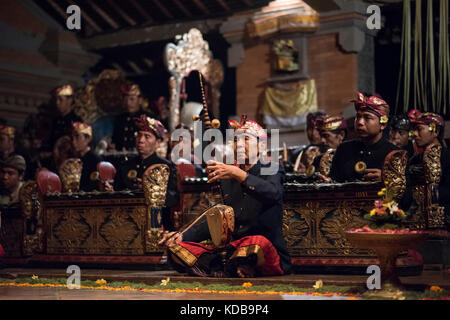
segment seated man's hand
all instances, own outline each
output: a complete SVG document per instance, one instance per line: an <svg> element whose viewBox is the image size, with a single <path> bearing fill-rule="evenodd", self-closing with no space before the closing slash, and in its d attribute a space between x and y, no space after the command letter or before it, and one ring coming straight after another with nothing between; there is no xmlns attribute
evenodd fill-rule
<svg viewBox="0 0 450 320"><path fill-rule="evenodd" d="M208 183L211 183L217 180L222 179L235 179L241 183L245 181L247 177L247 173L243 170L238 167L233 165L229 165L211 160L206 163L207 165L206 171L208 174Z"/></svg>
<svg viewBox="0 0 450 320"><path fill-rule="evenodd" d="M324 175L320 173L317 173L318 182L321 183L332 183L332 179L331 178Z"/></svg>
<svg viewBox="0 0 450 320"><path fill-rule="evenodd" d="M379 169L367 169L366 168L365 173L362 179L365 181L381 181L381 170Z"/></svg>
<svg viewBox="0 0 450 320"><path fill-rule="evenodd" d="M183 237L181 233L177 232L165 232L162 239L158 242L158 245L163 245L169 247L169 248L174 246L181 242Z"/></svg>
<svg viewBox="0 0 450 320"><path fill-rule="evenodd" d="M112 186L107 180L104 184L104 190L106 191L113 192L114 190L113 184Z"/></svg>

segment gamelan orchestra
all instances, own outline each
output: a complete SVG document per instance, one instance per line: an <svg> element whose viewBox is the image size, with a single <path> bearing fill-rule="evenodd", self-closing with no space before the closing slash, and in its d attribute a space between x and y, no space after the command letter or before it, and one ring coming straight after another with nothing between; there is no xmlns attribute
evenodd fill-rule
<svg viewBox="0 0 450 320"><path fill-rule="evenodd" d="M275 150L268 148L268 132L257 122L242 115L240 120L231 120L222 125L210 116L201 73L196 72L202 91L203 103L194 116L175 128L187 131L188 135L173 141L162 119L143 110L141 91L137 84L129 83L122 86L123 103L127 111L115 118L112 139L101 141L108 146L102 149L92 144L96 129L74 112L74 88L70 85L64 85L54 90L53 99L59 112L45 140L37 131L29 151L17 146L17 129L4 123L0 129L2 234L2 259L21 258L54 261L51 257L79 259L86 257L120 256L132 262L135 257L148 257L180 272L203 277L246 277L284 275L294 272L296 266L312 261L332 265L336 257L351 265L374 256L369 250L355 248L345 240L344 233L347 229L365 226L361 216L369 209L381 185L393 185L395 198L406 213L408 228L415 230L450 230L450 162L448 149L444 140L444 120L440 114L413 110L406 114L391 116L390 107L380 96L356 92L352 102L356 113L351 133L348 121L341 116L332 116L320 111L308 113L306 133L310 144L296 148ZM200 124L203 130L224 128L234 131L233 140L216 145L214 158L195 162L194 147L206 149L193 136L193 124ZM403 253L403 266L420 264L420 254L416 251ZM177 157L172 151L177 148L189 156ZM233 162L225 161L226 153L234 155ZM275 171L263 171L276 162ZM252 147L256 148L256 155L251 156Z"/></svg>

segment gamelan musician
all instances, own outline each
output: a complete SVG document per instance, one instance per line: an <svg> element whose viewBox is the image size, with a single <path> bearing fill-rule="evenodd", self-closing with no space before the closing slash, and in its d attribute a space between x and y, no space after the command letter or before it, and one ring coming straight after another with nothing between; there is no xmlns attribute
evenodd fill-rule
<svg viewBox="0 0 450 320"><path fill-rule="evenodd" d="M202 220L182 234L178 233L172 233L166 234L160 243L168 247L169 257L177 270L200 276L227 277L251 277L259 275L282 275L290 273L291 263L282 232L282 219L283 211L282 206L284 169L279 165L276 173L271 175L264 175L262 169L270 164L263 164L258 157L251 161L249 155L250 143L245 142L245 148L235 140L234 144L235 160L239 154L245 154L245 161L239 165L230 165L213 161L207 163L208 183L220 182L224 204L233 208L235 219L231 240L222 248L209 247L198 243L208 239L211 235L206 221ZM249 137L258 138L263 141L268 138L260 125L253 121L243 119L241 122L230 121L230 126L235 129L235 136L243 135ZM261 146L258 143L258 153Z"/></svg>
<svg viewBox="0 0 450 320"><path fill-rule="evenodd" d="M383 131L387 125L389 113L389 106L386 101L376 96L367 97L358 91L357 99L353 100L357 114L355 120L355 130L359 138L352 140L342 142L336 150L331 167L330 178L337 182L354 181L358 180L371 181L381 181L381 169L387 155L392 151L398 149L383 136Z"/></svg>
<svg viewBox="0 0 450 320"><path fill-rule="evenodd" d="M114 190L142 190L142 177L146 169L155 164L165 164L169 166L170 172L167 188L166 197L166 208L164 209L162 223L166 230L172 230L172 224L170 220L168 208L172 207L177 204L179 200L179 196L177 188L177 177L175 165L171 162L158 156L156 153L159 144L164 138L167 132L161 122L142 114L140 117L134 119L136 128L135 146L138 152L138 155L130 159L119 168L114 183Z"/></svg>

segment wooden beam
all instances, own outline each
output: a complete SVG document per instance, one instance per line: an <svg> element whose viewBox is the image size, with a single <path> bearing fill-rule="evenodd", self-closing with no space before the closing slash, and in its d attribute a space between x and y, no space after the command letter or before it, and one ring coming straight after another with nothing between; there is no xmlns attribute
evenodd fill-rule
<svg viewBox="0 0 450 320"><path fill-rule="evenodd" d="M153 19L141 5L135 0L129 0L129 1L137 10L144 18L148 20L148 22L153 22Z"/></svg>
<svg viewBox="0 0 450 320"><path fill-rule="evenodd" d="M143 74L143 72L141 68L139 68L139 66L134 62L130 60L127 61L127 62L130 67L137 73L135 74Z"/></svg>
<svg viewBox="0 0 450 320"><path fill-rule="evenodd" d="M80 41L88 50L97 50L141 43L147 43L157 41L167 41L172 42L175 36L186 33L192 28L198 28L204 35L219 28L226 19L225 17L219 17L221 18L195 20L182 23L171 23L160 25L143 27L136 27L129 30L118 30L114 32L105 34L101 34L85 39L80 39Z"/></svg>
<svg viewBox="0 0 450 320"><path fill-rule="evenodd" d="M92 1L89 1L89 3L94 10L113 28L115 29L119 29L120 26L102 9L98 6Z"/></svg>
<svg viewBox="0 0 450 320"><path fill-rule="evenodd" d="M254 4L250 1L252 0L240 0L243 2L249 7L252 7L253 5Z"/></svg>
<svg viewBox="0 0 450 320"><path fill-rule="evenodd" d="M198 8L205 14L210 14L210 12L204 4L199 0L193 0L193 1Z"/></svg>
<svg viewBox="0 0 450 320"><path fill-rule="evenodd" d="M124 12L124 10L118 7L114 0L107 0L107 2L115 11L118 14L126 21L132 26L133 26L137 25L136 21L132 19L129 15Z"/></svg>
<svg viewBox="0 0 450 320"><path fill-rule="evenodd" d="M225 1L226 0L216 0L222 7L223 8L227 11L231 11L230 7L228 5Z"/></svg>
<svg viewBox="0 0 450 320"><path fill-rule="evenodd" d="M153 1L157 7L161 10L166 17L170 19L174 19L174 16L170 13L168 9L162 5L162 3L158 0L153 0Z"/></svg>
<svg viewBox="0 0 450 320"><path fill-rule="evenodd" d="M81 9L82 18L84 18L91 27L98 32L103 32L103 29L98 26L94 21L94 20L87 15L87 13L82 10ZM72 0L68 0L68 2L72 5L77 5L77 6L79 5ZM47 0L50 1L54 1L52 0Z"/></svg>
<svg viewBox="0 0 450 320"><path fill-rule="evenodd" d="M192 17L192 13L188 10L186 8L180 1L181 0L173 0L173 1L178 8L182 11L183 11L184 14L189 17Z"/></svg>

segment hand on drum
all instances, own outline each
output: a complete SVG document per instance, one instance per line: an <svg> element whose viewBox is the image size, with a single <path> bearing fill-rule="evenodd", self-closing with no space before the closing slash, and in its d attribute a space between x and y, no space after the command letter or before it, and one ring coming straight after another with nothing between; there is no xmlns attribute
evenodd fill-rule
<svg viewBox="0 0 450 320"><path fill-rule="evenodd" d="M181 242L183 237L181 233L177 232L166 232L163 234L163 238L158 242L159 245L163 245L168 247L172 247L176 245L180 242Z"/></svg>
<svg viewBox="0 0 450 320"><path fill-rule="evenodd" d="M238 167L233 165L229 165L211 160L206 163L207 165L206 171L208 174L208 183L211 183L217 180L222 179L235 179L241 183L244 182L247 177L247 173L243 170Z"/></svg>

